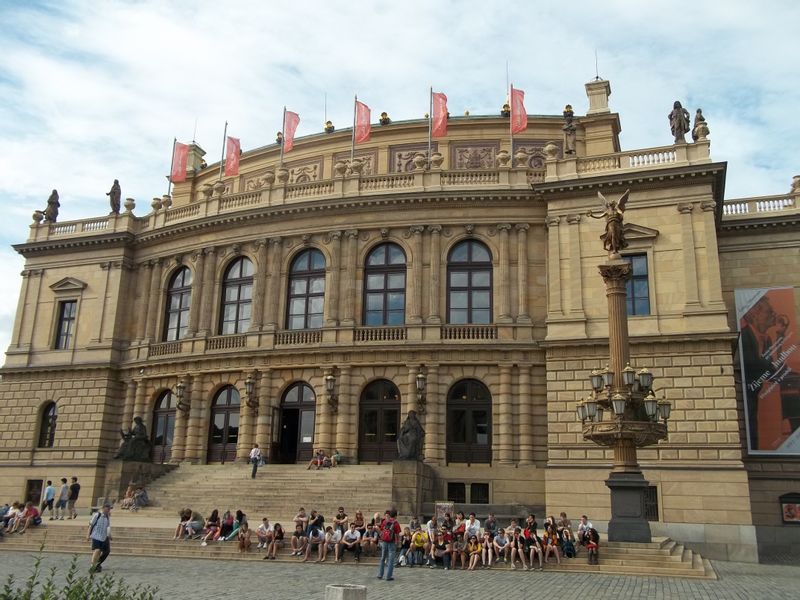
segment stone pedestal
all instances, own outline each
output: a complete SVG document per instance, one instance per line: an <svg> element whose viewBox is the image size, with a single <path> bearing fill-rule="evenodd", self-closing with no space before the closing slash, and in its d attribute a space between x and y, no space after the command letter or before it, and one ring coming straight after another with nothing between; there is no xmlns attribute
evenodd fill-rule
<svg viewBox="0 0 800 600"><path fill-rule="evenodd" d="M432 468L421 461L411 460L393 460L392 489L392 503L400 515L409 516L417 514L422 510L422 503L433 496L433 487L435 474Z"/></svg>
<svg viewBox="0 0 800 600"><path fill-rule="evenodd" d="M352 584L332 584L326 586L325 595L325 600L366 600L367 596L367 589L365 586Z"/></svg>
<svg viewBox="0 0 800 600"><path fill-rule="evenodd" d="M614 542L628 542L647 543L651 542L651 534L649 522L645 518L644 506L645 502L645 494L648 484L641 473L612 472L605 483L610 490L612 515L608 525L608 540Z"/></svg>
<svg viewBox="0 0 800 600"><path fill-rule="evenodd" d="M116 459L109 462L107 466L102 497L113 502L123 498L129 485L146 485L162 475L174 469L177 465L127 461ZM92 499L93 503L99 499Z"/></svg>

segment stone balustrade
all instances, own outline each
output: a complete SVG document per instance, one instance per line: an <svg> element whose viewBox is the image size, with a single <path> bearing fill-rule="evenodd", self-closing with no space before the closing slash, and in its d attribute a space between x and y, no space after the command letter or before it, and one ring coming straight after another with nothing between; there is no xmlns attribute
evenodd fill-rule
<svg viewBox="0 0 800 600"><path fill-rule="evenodd" d="M733 220L747 218L751 218L755 216L766 216L771 213L789 213L798 211L798 194L790 194L786 195L775 195L746 198L727 200L723 205L723 220Z"/></svg>

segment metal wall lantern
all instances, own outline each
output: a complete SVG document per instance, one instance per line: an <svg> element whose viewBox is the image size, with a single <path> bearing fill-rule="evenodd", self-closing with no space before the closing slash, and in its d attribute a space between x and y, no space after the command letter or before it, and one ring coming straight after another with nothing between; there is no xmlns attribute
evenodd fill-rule
<svg viewBox="0 0 800 600"><path fill-rule="evenodd" d="M419 413L425 413L426 407L426 391L427 379L423 364L419 369L415 379L417 396L417 408Z"/></svg>
<svg viewBox="0 0 800 600"><path fill-rule="evenodd" d="M331 413L338 413L338 397L335 392L336 386L336 377L330 373L324 377L327 400Z"/></svg>
<svg viewBox="0 0 800 600"><path fill-rule="evenodd" d="M248 374L248 375L245 381L246 403L247 406L254 411L254 414L258 415L258 399L254 392L255 384L255 380L252 374Z"/></svg>

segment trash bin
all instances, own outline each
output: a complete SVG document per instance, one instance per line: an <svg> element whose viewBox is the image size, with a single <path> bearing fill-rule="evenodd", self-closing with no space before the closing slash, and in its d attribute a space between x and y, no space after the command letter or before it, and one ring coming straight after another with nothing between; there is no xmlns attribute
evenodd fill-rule
<svg viewBox="0 0 800 600"><path fill-rule="evenodd" d="M326 586L325 600L366 600L367 596L367 588L361 585L347 584L331 584Z"/></svg>

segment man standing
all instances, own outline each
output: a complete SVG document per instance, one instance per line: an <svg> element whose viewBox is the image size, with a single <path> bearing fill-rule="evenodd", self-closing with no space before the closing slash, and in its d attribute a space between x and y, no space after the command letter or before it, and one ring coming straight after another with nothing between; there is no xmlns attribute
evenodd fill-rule
<svg viewBox="0 0 800 600"><path fill-rule="evenodd" d="M47 486L44 491L44 495L40 511L43 517L46 508L49 512L49 520L53 520L53 505L56 491L54 486L52 485L52 481L48 480L47 482Z"/></svg>
<svg viewBox="0 0 800 600"><path fill-rule="evenodd" d="M76 503L78 499L81 486L77 482L77 477L73 476L71 479L72 483L69 488L69 494L67 506L69 514L71 519L77 518L77 512L75 508Z"/></svg>
<svg viewBox="0 0 800 600"><path fill-rule="evenodd" d="M92 574L102 571L102 564L106 559L110 553L111 530L110 525L110 517L111 503L105 502L101 510L92 517L87 535L87 541L91 541L92 547L92 560L89 572Z"/></svg>
<svg viewBox="0 0 800 600"><path fill-rule="evenodd" d="M262 459L262 454L258 444L256 443L250 452L249 459L252 464L252 469L251 478L255 479L257 471Z"/></svg>
<svg viewBox="0 0 800 600"><path fill-rule="evenodd" d="M396 520L397 514L397 510L393 508L386 512L383 520L381 521L379 538L380 540L381 553L377 578L382 580L386 568L386 581L392 581L396 555L401 529L399 524Z"/></svg>
<svg viewBox="0 0 800 600"><path fill-rule="evenodd" d="M69 490L66 478L61 478L61 482L62 484L59 491L59 496L56 503L55 518L58 519L63 520L65 515L69 496Z"/></svg>

